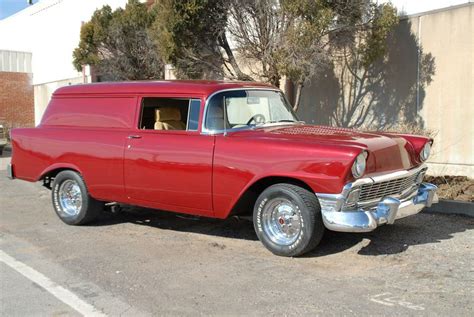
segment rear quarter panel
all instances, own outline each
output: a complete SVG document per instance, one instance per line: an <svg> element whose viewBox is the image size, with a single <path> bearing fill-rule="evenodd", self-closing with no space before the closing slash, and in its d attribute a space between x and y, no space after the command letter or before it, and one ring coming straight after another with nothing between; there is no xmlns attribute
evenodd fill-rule
<svg viewBox="0 0 474 317"><path fill-rule="evenodd" d="M87 185L91 196L99 200L118 201L125 202L123 157L125 144L130 130L134 123L137 106L137 97L133 96L81 95L69 95L53 96L43 117L41 123L37 128L12 130L12 137L13 151L12 160L15 176L20 179L31 181L37 181L50 171L60 168L72 169L81 173Z"/></svg>
<svg viewBox="0 0 474 317"><path fill-rule="evenodd" d="M128 134L126 130L74 128L59 127L55 128L45 128L19 129L13 130L12 135L14 152L12 158L15 176L17 178L29 181L37 181L48 172L58 168L74 169L81 173L86 182L91 195L96 199L111 200L116 200L124 197L123 154L126 138Z"/></svg>

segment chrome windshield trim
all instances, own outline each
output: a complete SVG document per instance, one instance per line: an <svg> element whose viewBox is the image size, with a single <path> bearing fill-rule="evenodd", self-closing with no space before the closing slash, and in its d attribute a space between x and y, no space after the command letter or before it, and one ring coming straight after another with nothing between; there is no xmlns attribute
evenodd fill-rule
<svg viewBox="0 0 474 317"><path fill-rule="evenodd" d="M284 94L281 90L277 88L267 87L241 87L239 88L231 88L218 90L207 96L203 112L203 116L201 126L201 134L208 134L212 135L219 134L224 134L224 132L230 133L228 132L247 130L253 129L256 127L245 127L226 130L211 130L206 128L205 123L207 115L207 111L209 103L213 96L219 93L231 91L250 90L275 91L279 92L286 98Z"/></svg>

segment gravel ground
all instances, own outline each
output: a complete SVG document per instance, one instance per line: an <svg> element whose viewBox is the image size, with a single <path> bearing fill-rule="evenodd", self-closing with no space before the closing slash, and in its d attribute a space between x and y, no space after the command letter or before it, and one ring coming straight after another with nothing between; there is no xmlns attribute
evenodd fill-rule
<svg viewBox="0 0 474 317"><path fill-rule="evenodd" d="M250 221L233 218L223 221L179 216L170 213L131 208L116 216L105 216L91 226L73 227L63 224L55 215L50 202L50 192L37 184L6 180L4 171L0 171L0 250L40 272L108 315L142 316L148 315L381 315L472 316L474 303L474 219L460 216L422 213L399 221L394 225L382 227L370 234L344 234L327 232L319 249L301 258L283 258L272 255L258 241ZM23 315L25 306L37 308L36 315L69 315L74 313L60 302L50 304L48 310L32 304L27 294L36 294L41 288L1 265L0 307L2 315ZM54 299L44 298L48 303Z"/></svg>

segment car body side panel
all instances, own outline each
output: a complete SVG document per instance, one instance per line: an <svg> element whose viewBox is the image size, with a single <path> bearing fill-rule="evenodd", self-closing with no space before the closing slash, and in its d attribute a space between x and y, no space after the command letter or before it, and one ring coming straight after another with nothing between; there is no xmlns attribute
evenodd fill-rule
<svg viewBox="0 0 474 317"><path fill-rule="evenodd" d="M184 212L190 208L198 210L200 215L212 216L212 193L211 184L214 137L210 135L202 135L198 132L176 131L166 131L140 130L133 134L140 137L128 140L125 152L125 177L126 193L129 200L138 204L157 204L169 206L171 210Z"/></svg>
<svg viewBox="0 0 474 317"><path fill-rule="evenodd" d="M96 199L110 201L121 201L125 198L123 171L123 152L128 131L121 129L99 129L57 128L43 128L13 130L14 154L11 160L15 170L15 177L21 179L29 181L37 181L46 173L57 168L74 169L81 173L86 182L91 195Z"/></svg>
<svg viewBox="0 0 474 317"><path fill-rule="evenodd" d="M316 146L302 146L296 147L291 143L285 141L254 139L235 137L231 133L226 136L218 135L216 141L214 159L213 188L213 196L215 216L219 218L225 218L247 188L257 181L266 177L285 177L300 180L312 188L314 192L339 192L344 184L345 175L349 173L350 167L354 158L361 150L357 148L346 147L344 150L336 146L325 146L323 151Z"/></svg>

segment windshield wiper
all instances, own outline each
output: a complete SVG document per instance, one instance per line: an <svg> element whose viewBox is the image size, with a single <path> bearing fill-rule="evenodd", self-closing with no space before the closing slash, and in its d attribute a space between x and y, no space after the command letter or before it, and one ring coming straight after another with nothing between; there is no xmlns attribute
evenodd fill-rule
<svg viewBox="0 0 474 317"><path fill-rule="evenodd" d="M288 119L281 119L283 120L279 120L267 121L262 124L280 123L284 123L287 122L291 123L292 122L299 122L294 120Z"/></svg>
<svg viewBox="0 0 474 317"><path fill-rule="evenodd" d="M283 120L278 120L268 121L261 123L259 123L252 126L256 127L260 127L268 124L283 123L304 123L303 121L299 121L288 119L281 119Z"/></svg>
<svg viewBox="0 0 474 317"><path fill-rule="evenodd" d="M297 122L297 121L290 119L284 119L276 121L277 122Z"/></svg>

